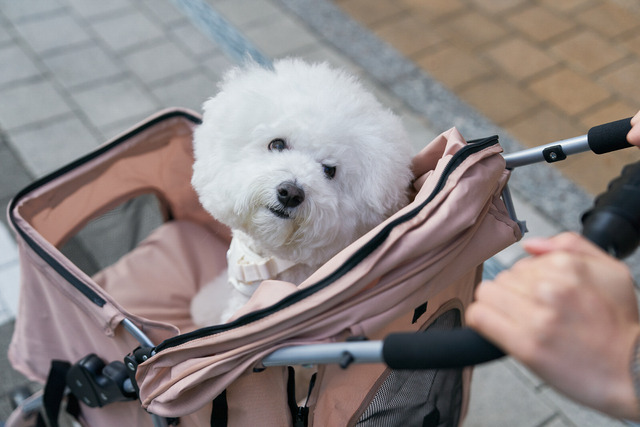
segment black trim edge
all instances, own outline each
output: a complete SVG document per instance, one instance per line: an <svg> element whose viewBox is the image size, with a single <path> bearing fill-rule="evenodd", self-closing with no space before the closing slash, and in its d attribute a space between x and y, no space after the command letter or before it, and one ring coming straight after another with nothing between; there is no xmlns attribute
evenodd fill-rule
<svg viewBox="0 0 640 427"><path fill-rule="evenodd" d="M74 169L98 157L140 133L165 120L176 117L182 117L196 124L201 124L201 118L184 110L176 109L154 117L111 142L104 145L82 157L35 181L16 194L9 203L8 218L13 227L21 237L35 253L75 288L96 305L102 307L107 303L104 299L60 263L50 254L40 246L18 225L14 213L14 209L22 198L36 189L56 179Z"/></svg>
<svg viewBox="0 0 640 427"><path fill-rule="evenodd" d="M313 285L300 290L286 297L270 306L247 314L227 324L217 325L206 327L170 338L159 344L155 349L156 353L174 347L181 345L192 340L209 336L245 325L264 318L273 313L289 306L307 297L329 285L347 273L368 256L384 242L395 227L413 218L440 192L449 176L467 157L488 147L498 144L499 140L497 134L486 138L467 141L467 145L454 154L445 167L444 171L434 189L427 199L411 211L389 223L331 274Z"/></svg>

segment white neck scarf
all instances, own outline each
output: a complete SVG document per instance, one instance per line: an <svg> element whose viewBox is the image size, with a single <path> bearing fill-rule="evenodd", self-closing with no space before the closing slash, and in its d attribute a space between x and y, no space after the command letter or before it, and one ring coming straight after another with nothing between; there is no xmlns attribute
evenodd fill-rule
<svg viewBox="0 0 640 427"><path fill-rule="evenodd" d="M273 279L283 272L295 265L295 263L290 261L274 257L263 257L253 251L240 239L234 237L231 241L230 247L227 253L228 271L229 281L238 291L247 296L251 296L259 284L264 280Z"/></svg>

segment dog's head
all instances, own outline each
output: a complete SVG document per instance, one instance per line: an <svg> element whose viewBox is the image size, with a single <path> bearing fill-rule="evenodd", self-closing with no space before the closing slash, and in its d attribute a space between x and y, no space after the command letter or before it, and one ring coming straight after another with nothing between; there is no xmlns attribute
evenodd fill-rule
<svg viewBox="0 0 640 427"><path fill-rule="evenodd" d="M407 192L412 176L410 170L411 146L398 118L382 106L352 76L323 64L310 65L298 60L280 60L271 71L252 64L228 72L220 87L219 93L204 104L203 124L196 129L194 138L195 162L192 182L204 207L218 220L251 236L263 251L292 261L313 264L324 261L407 203Z"/></svg>

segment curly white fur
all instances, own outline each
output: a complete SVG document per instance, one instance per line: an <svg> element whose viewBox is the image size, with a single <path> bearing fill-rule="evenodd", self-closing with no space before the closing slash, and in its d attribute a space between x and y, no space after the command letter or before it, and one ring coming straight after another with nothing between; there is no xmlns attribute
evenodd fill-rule
<svg viewBox="0 0 640 427"><path fill-rule="evenodd" d="M412 176L410 170L411 146L398 117L383 107L353 76L324 64L308 64L300 60L288 59L275 62L273 71L251 64L230 70L219 86L219 93L205 103L203 121L194 134L195 159L192 182L205 209L217 219L232 228L234 239L242 239L245 245L260 257L274 257L294 262L298 267L277 274L275 278L299 284L304 278L342 249L407 203L407 192ZM246 299L233 294L229 287L215 283L206 287L192 302L192 315L198 324L211 324L226 320ZM300 190L302 201L283 205L283 198L278 195L284 182ZM221 277L216 282L227 282L228 278Z"/></svg>

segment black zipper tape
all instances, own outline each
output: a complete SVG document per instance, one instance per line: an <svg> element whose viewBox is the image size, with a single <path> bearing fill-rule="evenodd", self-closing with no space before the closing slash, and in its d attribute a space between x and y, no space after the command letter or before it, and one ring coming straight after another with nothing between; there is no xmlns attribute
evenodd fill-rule
<svg viewBox="0 0 640 427"><path fill-rule="evenodd" d="M469 141L467 145L454 154L445 167L444 171L434 189L427 199L414 209L388 224L373 237L330 275L314 284L289 295L273 305L247 314L229 323L225 324L206 327L167 339L158 345L155 350L157 352L181 345L195 339L199 339L236 328L259 320L300 301L331 284L346 274L374 251L381 246L395 227L414 218L442 190L449 176L467 157L488 147L498 144L498 135L485 138Z"/></svg>
<svg viewBox="0 0 640 427"><path fill-rule="evenodd" d="M174 117L182 117L196 124L201 124L200 118L181 110L167 112L145 123L110 143L33 182L18 193L11 201L9 207L8 217L14 228L31 249L70 284L100 308L106 304L105 300L70 271L29 236L18 224L14 215L14 209L22 198L37 189L87 163L161 122Z"/></svg>

